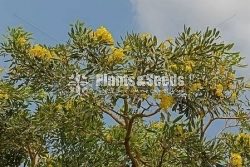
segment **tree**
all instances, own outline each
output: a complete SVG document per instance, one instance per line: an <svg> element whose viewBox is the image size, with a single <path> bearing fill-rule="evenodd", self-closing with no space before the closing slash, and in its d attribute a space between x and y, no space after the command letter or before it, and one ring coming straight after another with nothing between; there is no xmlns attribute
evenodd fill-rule
<svg viewBox="0 0 250 167"><path fill-rule="evenodd" d="M249 86L243 77L236 76L236 68L243 67L241 54L232 51L233 44L227 44L220 40L219 30L209 28L204 32L192 32L190 28L184 27L184 32L180 33L178 37L164 41L159 41L155 36L148 34L129 33L116 44L111 34L104 26L94 30L78 22L71 26L68 42L52 46L32 43L32 35L21 28L11 28L1 44L1 55L5 56L9 65L5 72L5 78L1 78L0 97L0 132L0 166L17 166L21 165L34 167L53 166L58 167L63 166L106 166L131 166L135 167L144 166L160 167L177 166L208 166L221 165L237 167L250 165L249 102L246 98ZM72 92L71 77L85 75L89 82L94 82L98 74L103 74L121 79L125 76L130 77L127 84L121 84L121 80L108 79L109 86L102 82L96 87L89 87L79 92ZM207 130L218 120L223 120L225 125L218 134L207 137ZM116 123L109 125L103 120L108 116ZM169 83L172 87L166 87L158 82ZM231 130L237 126L237 133ZM159 80L159 76L168 76ZM79 87L79 83L74 84Z"/></svg>

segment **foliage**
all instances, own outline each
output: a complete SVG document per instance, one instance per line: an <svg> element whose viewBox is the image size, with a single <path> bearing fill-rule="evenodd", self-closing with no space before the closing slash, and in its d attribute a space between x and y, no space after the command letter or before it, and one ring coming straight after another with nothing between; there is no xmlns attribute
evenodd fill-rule
<svg viewBox="0 0 250 167"><path fill-rule="evenodd" d="M198 166L211 167L215 165L222 165L235 167L250 166L249 102L247 98L248 86L244 78L236 75L236 68L243 67L241 54L232 51L233 44L227 44L220 40L219 30L209 28L204 32L192 32L190 28L184 27L184 31L177 38L160 41L150 34L129 33L116 44L111 34L104 26L94 30L79 22L71 26L68 42L54 46L32 43L32 35L21 28L10 28L1 45L1 55L8 59L9 66L4 73L5 77L0 80L0 166L61 167L89 166L94 167L138 166L167 167ZM83 91L80 95L72 92L69 86L71 76L76 73L83 74L92 81L97 74L107 74L117 76L131 76L135 78L149 74L160 76L170 75L183 76L183 84L177 84L169 89L148 83L140 85L114 86L103 86ZM208 136L207 132L212 124L218 120L223 120L225 125L218 134ZM110 125L104 119L109 116L115 123ZM232 132L237 127L237 133Z"/></svg>

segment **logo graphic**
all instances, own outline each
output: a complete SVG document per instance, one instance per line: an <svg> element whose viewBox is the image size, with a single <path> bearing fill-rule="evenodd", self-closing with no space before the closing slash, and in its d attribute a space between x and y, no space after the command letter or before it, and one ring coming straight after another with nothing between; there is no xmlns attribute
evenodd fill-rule
<svg viewBox="0 0 250 167"><path fill-rule="evenodd" d="M85 75L76 73L75 75L73 74L68 78L71 80L68 85L70 87L70 91L78 94L79 95L88 89L88 85L89 85L88 79Z"/></svg>
<svg viewBox="0 0 250 167"><path fill-rule="evenodd" d="M101 86L108 86L112 87L125 86L129 87L132 86L136 86L142 88L147 86L151 86L162 87L167 90L171 91L173 87L178 86L183 86L184 84L184 77L175 75L169 76L167 75L163 76L159 76L151 74L135 77L126 75L122 76L111 75L105 74L96 74L93 78L89 78L87 77L83 74L75 73L77 74L73 74L69 77L70 81L68 85L70 89L70 91L79 95L84 93L88 89L95 89Z"/></svg>

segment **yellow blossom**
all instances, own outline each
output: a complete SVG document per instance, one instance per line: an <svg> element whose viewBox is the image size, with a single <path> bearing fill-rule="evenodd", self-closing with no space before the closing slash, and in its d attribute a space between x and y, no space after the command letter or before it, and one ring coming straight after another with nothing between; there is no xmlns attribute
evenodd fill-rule
<svg viewBox="0 0 250 167"><path fill-rule="evenodd" d="M125 55L124 56L123 49L119 48L121 49L114 49L113 53L108 57L108 62L110 63L115 62L119 62L123 60Z"/></svg>
<svg viewBox="0 0 250 167"><path fill-rule="evenodd" d="M53 57L50 51L47 49L39 45L35 45L29 50L29 54L32 56L47 60L51 59Z"/></svg>
<svg viewBox="0 0 250 167"><path fill-rule="evenodd" d="M22 46L26 44L27 41L25 37L20 37L17 39L17 43Z"/></svg>
<svg viewBox="0 0 250 167"><path fill-rule="evenodd" d="M107 142L112 142L113 138L113 136L109 133L105 133L104 136Z"/></svg>
<svg viewBox="0 0 250 167"><path fill-rule="evenodd" d="M216 90L215 94L220 97L223 97L223 85L221 84L217 84L215 90L216 88Z"/></svg>
<svg viewBox="0 0 250 167"><path fill-rule="evenodd" d="M230 101L235 101L237 98L237 93L235 92L234 91L231 95L230 99L232 100Z"/></svg>
<svg viewBox="0 0 250 167"><path fill-rule="evenodd" d="M165 124L162 122L157 122L153 124L152 127L156 129L162 129L163 128Z"/></svg>
<svg viewBox="0 0 250 167"><path fill-rule="evenodd" d="M66 102L65 107L66 110L71 110L73 106L73 102L74 101L70 100Z"/></svg>
<svg viewBox="0 0 250 167"><path fill-rule="evenodd" d="M240 154L236 153L232 153L231 156L230 160L230 164L234 167L242 167L242 158Z"/></svg>
<svg viewBox="0 0 250 167"><path fill-rule="evenodd" d="M202 87L201 83L195 83L191 85L190 90L192 92L194 92L202 88Z"/></svg>
<svg viewBox="0 0 250 167"><path fill-rule="evenodd" d="M236 141L237 145L241 145L242 147L242 145L246 146L250 148L250 134L242 133L238 134L238 135L236 139Z"/></svg>
<svg viewBox="0 0 250 167"><path fill-rule="evenodd" d="M225 72L225 67L224 66L220 66L219 68L219 72L222 76Z"/></svg>
<svg viewBox="0 0 250 167"><path fill-rule="evenodd" d="M102 26L95 31L97 32L94 32L94 37L100 40L109 44L113 44L114 42L113 38L111 34L105 27Z"/></svg>
<svg viewBox="0 0 250 167"><path fill-rule="evenodd" d="M168 67L173 70L177 70L177 68L178 68L176 64L173 64Z"/></svg>
<svg viewBox="0 0 250 167"><path fill-rule="evenodd" d="M186 61L185 64L185 70L184 68L185 72L190 73L194 70L193 69L194 65L195 65L193 61Z"/></svg>
<svg viewBox="0 0 250 167"><path fill-rule="evenodd" d="M228 74L228 79L233 80L235 79L235 74L230 72Z"/></svg>
<svg viewBox="0 0 250 167"><path fill-rule="evenodd" d="M176 132L177 135L181 137L183 136L184 132L183 127L181 125L177 125L175 128Z"/></svg>
<svg viewBox="0 0 250 167"><path fill-rule="evenodd" d="M166 110L171 107L174 103L175 102L174 97L171 96L166 94L161 94L160 96L159 94L160 103L160 107L165 110Z"/></svg>
<svg viewBox="0 0 250 167"><path fill-rule="evenodd" d="M185 72L190 73L192 72L192 67L190 65L186 65L185 68Z"/></svg>
<svg viewBox="0 0 250 167"><path fill-rule="evenodd" d="M61 104L57 104L59 105L55 105L57 106L55 107L57 111L62 110L63 106Z"/></svg>
<svg viewBox="0 0 250 167"><path fill-rule="evenodd" d="M0 93L0 99L8 99L9 97L10 96L6 93Z"/></svg>
<svg viewBox="0 0 250 167"><path fill-rule="evenodd" d="M194 70L193 69L194 65L195 65L193 61L189 60L185 62L185 69L184 67L185 72L190 73Z"/></svg>
<svg viewBox="0 0 250 167"><path fill-rule="evenodd" d="M194 65L194 62L189 60L188 62L187 60L185 64L187 65L191 65L189 66L194 67L195 63Z"/></svg>

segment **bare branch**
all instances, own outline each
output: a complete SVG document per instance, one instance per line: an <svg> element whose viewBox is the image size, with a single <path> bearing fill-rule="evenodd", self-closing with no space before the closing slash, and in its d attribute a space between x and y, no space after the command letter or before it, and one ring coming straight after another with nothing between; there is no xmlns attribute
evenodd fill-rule
<svg viewBox="0 0 250 167"><path fill-rule="evenodd" d="M235 120L246 119L250 119L250 116L245 116L247 117L221 117L211 118L208 122L206 126L205 126L203 130L202 137L204 137L204 135L207 130L212 123L216 120Z"/></svg>
<svg viewBox="0 0 250 167"><path fill-rule="evenodd" d="M156 109L154 112L147 114L143 114L140 116L145 117L149 117L154 115L158 113L159 111L160 113L161 108Z"/></svg>

